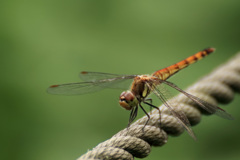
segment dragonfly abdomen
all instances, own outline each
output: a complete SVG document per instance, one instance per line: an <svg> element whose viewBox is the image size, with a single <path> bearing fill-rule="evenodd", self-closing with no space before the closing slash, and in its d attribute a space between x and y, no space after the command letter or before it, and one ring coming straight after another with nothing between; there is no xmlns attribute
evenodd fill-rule
<svg viewBox="0 0 240 160"><path fill-rule="evenodd" d="M157 71L152 74L154 76L158 77L163 80L169 79L168 78L182 69L185 68L191 64L192 64L203 58L211 53L216 49L212 48L208 48L206 49L205 49L185 59L177 63L163 69Z"/></svg>

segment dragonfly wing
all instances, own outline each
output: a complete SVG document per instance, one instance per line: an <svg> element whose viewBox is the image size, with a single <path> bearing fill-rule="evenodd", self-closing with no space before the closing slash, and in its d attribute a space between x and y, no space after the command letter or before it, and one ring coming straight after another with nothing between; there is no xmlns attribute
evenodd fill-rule
<svg viewBox="0 0 240 160"><path fill-rule="evenodd" d="M197 104L202 108L209 112L210 113L215 114L221 117L226 119L233 120L234 118L224 110L221 108L217 106L211 104L201 99L190 94L179 88L179 87L172 83L168 81L160 80L159 79L160 83L164 83L173 88L177 90L182 93L193 101Z"/></svg>
<svg viewBox="0 0 240 160"><path fill-rule="evenodd" d="M187 131L190 136L196 140L195 134L194 133L191 128L190 122L189 121L185 114L181 111L175 111L175 110L171 104L169 102L165 96L158 88L158 87L155 86L153 90L152 88L153 93L162 101L165 106L169 109L171 113L178 121ZM148 87L152 86L148 84Z"/></svg>
<svg viewBox="0 0 240 160"><path fill-rule="evenodd" d="M79 76L83 81L88 82L95 82L99 85L103 87L111 88L122 89L128 89L131 82L134 77L136 77L136 75L123 75L107 73L97 72L90 72L84 71L80 73ZM97 83L100 82L102 83ZM103 83L106 82L108 83Z"/></svg>
<svg viewBox="0 0 240 160"><path fill-rule="evenodd" d="M114 74L108 73L98 72L94 72L82 71L79 75L79 76L82 80L87 82L90 81L92 82L105 79L109 79L123 76L124 75Z"/></svg>
<svg viewBox="0 0 240 160"><path fill-rule="evenodd" d="M97 91L104 89L103 87L96 85L92 82L82 82L78 83L70 83L66 84L54 85L50 86L47 90L47 92L51 94L68 95L77 95L89 93Z"/></svg>
<svg viewBox="0 0 240 160"><path fill-rule="evenodd" d="M131 75L133 76L120 76L122 77L117 76L113 78L104 79L93 81L86 82L72 83L65 84L55 85L50 86L47 90L47 92L53 94L72 95L77 95L89 93L101 90L105 88L122 88L126 89L126 82L133 79L135 76ZM129 82L127 85L129 86Z"/></svg>

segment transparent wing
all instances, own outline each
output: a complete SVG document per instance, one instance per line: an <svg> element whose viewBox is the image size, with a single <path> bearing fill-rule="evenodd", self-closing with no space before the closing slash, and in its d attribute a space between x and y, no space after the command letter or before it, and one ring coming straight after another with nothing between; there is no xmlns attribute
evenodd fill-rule
<svg viewBox="0 0 240 160"><path fill-rule="evenodd" d="M95 86L93 82L82 82L78 83L70 83L66 84L54 85L50 86L47 90L47 92L51 94L68 95L78 95L85 94L98 91L104 89L103 87L96 85Z"/></svg>
<svg viewBox="0 0 240 160"><path fill-rule="evenodd" d="M87 82L91 81L92 82L98 81L99 80L108 79L124 76L124 75L115 74L107 73L99 72L95 72L83 71L81 72L80 72L79 76L83 81Z"/></svg>
<svg viewBox="0 0 240 160"><path fill-rule="evenodd" d="M201 99L190 94L179 88L179 87L172 83L168 81L161 80L159 79L160 82L166 84L171 87L177 90L182 93L193 101L197 104L202 108L210 113L215 114L225 119L233 120L234 118L224 110L221 108L217 106L211 104Z"/></svg>
<svg viewBox="0 0 240 160"><path fill-rule="evenodd" d="M189 121L185 114L181 111L175 111L173 107L173 106L170 105L168 101L164 94L159 90L157 86L154 86L154 88L152 88L153 93L157 96L170 111L172 114L178 121L187 131L190 136L194 139L196 140L196 136L195 135L191 128L190 122ZM148 84L148 87L152 86ZM160 83L159 87L161 85Z"/></svg>
<svg viewBox="0 0 240 160"><path fill-rule="evenodd" d="M108 88L125 89L123 90L128 89L132 79L138 75L123 75L107 73L98 72L94 72L82 71L79 75L79 76L83 81L88 82L97 82L101 81L102 82L107 81L111 81L111 83L102 83L99 85L101 85Z"/></svg>
<svg viewBox="0 0 240 160"><path fill-rule="evenodd" d="M93 81L88 82L70 83L66 84L54 85L50 86L47 90L47 92L53 94L72 95L77 95L89 93L101 90L105 88L121 88L123 83L128 80L132 80L135 76L133 75L131 76L124 76L118 77L120 76L116 76L113 78L104 79ZM129 87L129 84L128 85Z"/></svg>

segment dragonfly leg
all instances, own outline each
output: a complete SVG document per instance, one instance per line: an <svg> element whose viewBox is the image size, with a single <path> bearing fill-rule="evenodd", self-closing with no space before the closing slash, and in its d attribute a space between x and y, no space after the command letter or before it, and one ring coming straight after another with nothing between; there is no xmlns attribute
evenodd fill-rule
<svg viewBox="0 0 240 160"><path fill-rule="evenodd" d="M152 99L151 98L148 98L144 99L145 102L148 101L150 101L148 102L152 104ZM150 116L152 113L152 106L148 105L150 106Z"/></svg>
<svg viewBox="0 0 240 160"><path fill-rule="evenodd" d="M148 98L144 99L145 103L147 101L150 101L151 105L152 103L152 98Z"/></svg>
<svg viewBox="0 0 240 160"><path fill-rule="evenodd" d="M138 106L134 107L131 111L129 119L129 122L127 128L129 128L130 124L133 122L137 115L138 110Z"/></svg>
<svg viewBox="0 0 240 160"><path fill-rule="evenodd" d="M149 115L145 110L139 102L139 105L146 115L147 115L148 119L144 125L144 128L143 126L142 130L144 133L144 129L145 127L148 123L150 119L150 116Z"/></svg>
<svg viewBox="0 0 240 160"><path fill-rule="evenodd" d="M143 101L143 103L148 105L152 108L154 108L158 110L159 112L159 116L160 122L159 126L161 129L161 112L159 108L153 105L152 104L145 101Z"/></svg>

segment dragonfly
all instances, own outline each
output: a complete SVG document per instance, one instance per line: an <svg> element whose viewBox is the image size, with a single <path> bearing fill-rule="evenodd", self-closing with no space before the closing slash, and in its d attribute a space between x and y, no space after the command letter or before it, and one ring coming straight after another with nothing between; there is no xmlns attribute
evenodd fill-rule
<svg viewBox="0 0 240 160"><path fill-rule="evenodd" d="M203 58L216 50L213 48L208 48L194 54L185 59L167 67L162 69L158 70L150 75L146 74L142 75L123 75L106 73L98 72L90 72L84 71L80 73L80 77L84 82L71 83L65 84L53 85L48 88L47 92L51 94L68 95L79 95L93 92L101 90L105 88L125 88L121 86L127 81L131 79L132 83L129 90L124 91L120 94L119 101L120 106L126 109L131 111L129 119L128 126L129 127L136 117L138 112L139 106L147 116L148 118L143 128L147 125L150 119L150 116L141 104L145 104L151 107L157 109L161 115L161 113L159 108L152 104L152 99L148 98L150 93L154 93L162 102L169 110L170 112L193 138L196 139L191 127L190 123L184 112L176 110L169 102L164 93L159 86L163 84L167 85L175 89L185 95L199 106L208 112L219 116L223 118L231 120L233 117L221 108L215 105L209 103L193 95L186 92L173 83L166 80L181 70Z"/></svg>

